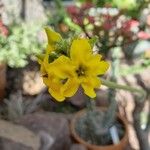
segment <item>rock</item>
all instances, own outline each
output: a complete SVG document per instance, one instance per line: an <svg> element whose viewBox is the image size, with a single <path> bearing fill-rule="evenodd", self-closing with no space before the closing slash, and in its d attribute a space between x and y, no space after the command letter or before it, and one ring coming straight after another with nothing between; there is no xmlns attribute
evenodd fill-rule
<svg viewBox="0 0 150 150"><path fill-rule="evenodd" d="M83 108L85 106L87 97L85 95L83 91L83 89L79 88L75 95L73 97L69 98L69 100L71 103L72 104L77 107L79 108Z"/></svg>
<svg viewBox="0 0 150 150"><path fill-rule="evenodd" d="M43 97L43 102L41 104L42 108L46 111L50 111L55 112L56 110L59 106L59 102L54 101L50 95L49 93L45 93L47 94L43 95L44 99Z"/></svg>
<svg viewBox="0 0 150 150"><path fill-rule="evenodd" d="M69 130L68 123L67 119L61 115L57 113L50 113L43 112L39 113L31 114L25 116L16 122L26 127L36 133L40 135L41 139L41 146L40 150L68 150L70 146L71 141L70 138L70 134Z"/></svg>
<svg viewBox="0 0 150 150"><path fill-rule="evenodd" d="M42 79L40 74L39 72L31 71L24 71L23 82L23 90L24 94L35 95L41 92L45 87L45 86Z"/></svg>
<svg viewBox="0 0 150 150"><path fill-rule="evenodd" d="M11 123L7 121L1 120L0 121L0 149L3 150L13 150L38 150L40 146L40 137L33 133L33 132L22 126Z"/></svg>
<svg viewBox="0 0 150 150"><path fill-rule="evenodd" d="M45 22L47 19L45 12L45 10L43 4L42 5L43 0L26 0L25 5L25 9L26 7L25 12L25 20L28 22L35 22L33 21L37 22L39 21L41 22ZM35 10L37 11L32 11Z"/></svg>
<svg viewBox="0 0 150 150"><path fill-rule="evenodd" d="M84 108L86 104L86 101L87 97L84 93L83 89L80 88L74 96L70 98L70 100L71 104L79 108ZM109 105L108 98L108 89L102 86L100 90L96 90L96 95L97 95L95 99L96 99L96 105L98 106L105 107Z"/></svg>
<svg viewBox="0 0 150 150"><path fill-rule="evenodd" d="M45 22L47 19L44 6L43 5L43 0L13 0L1 0L3 5L4 5L4 10L2 12L2 17L6 25L7 24L13 23L14 19L14 18L18 18L22 17L27 22L32 22L30 23L37 22ZM37 11L32 11L35 10Z"/></svg>
<svg viewBox="0 0 150 150"><path fill-rule="evenodd" d="M32 148L19 143L15 142L14 141L3 138L1 138L0 141L0 149L3 150L34 150Z"/></svg>
<svg viewBox="0 0 150 150"><path fill-rule="evenodd" d="M140 73L139 77L139 81L140 79L142 83L143 81L144 87L148 90L150 90L150 75L149 77L150 73L150 69L148 68L144 70ZM140 84L140 83L139 82L139 84Z"/></svg>
<svg viewBox="0 0 150 150"><path fill-rule="evenodd" d="M84 145L78 144L73 144L70 149L71 150L87 150L87 149ZM126 150L133 150L130 146L129 144L125 149Z"/></svg>
<svg viewBox="0 0 150 150"><path fill-rule="evenodd" d="M134 150L133 147L132 149L130 145L129 145L124 149L127 150Z"/></svg>
<svg viewBox="0 0 150 150"><path fill-rule="evenodd" d="M139 40L141 41L136 42L138 41L133 42L130 44L124 46L124 51L126 55L134 58L138 57L142 54L146 52L149 48L150 46L150 42L145 40Z"/></svg>
<svg viewBox="0 0 150 150"><path fill-rule="evenodd" d="M87 148L80 144L73 144L70 149L71 150L87 150Z"/></svg>
<svg viewBox="0 0 150 150"><path fill-rule="evenodd" d="M96 99L96 105L102 107L107 107L109 105L108 96L108 89L102 89L104 88L101 89L96 91L96 96L97 94Z"/></svg>

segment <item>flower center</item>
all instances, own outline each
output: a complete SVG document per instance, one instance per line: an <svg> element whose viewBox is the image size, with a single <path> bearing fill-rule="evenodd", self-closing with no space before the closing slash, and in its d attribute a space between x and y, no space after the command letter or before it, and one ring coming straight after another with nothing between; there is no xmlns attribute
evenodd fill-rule
<svg viewBox="0 0 150 150"><path fill-rule="evenodd" d="M76 71L76 72L78 76L78 77L83 76L85 76L85 69L86 71L85 67L81 66L79 66L79 67Z"/></svg>
<svg viewBox="0 0 150 150"><path fill-rule="evenodd" d="M44 78L48 78L48 74L46 73L41 76Z"/></svg>
<svg viewBox="0 0 150 150"><path fill-rule="evenodd" d="M60 81L63 85L67 82L68 78L64 79L60 79Z"/></svg>

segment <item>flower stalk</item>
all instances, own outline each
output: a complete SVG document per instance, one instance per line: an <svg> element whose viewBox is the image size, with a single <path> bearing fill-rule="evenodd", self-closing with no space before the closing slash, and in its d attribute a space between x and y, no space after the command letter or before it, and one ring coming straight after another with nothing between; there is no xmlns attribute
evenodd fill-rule
<svg viewBox="0 0 150 150"><path fill-rule="evenodd" d="M132 92L139 94L139 95L142 99L143 100L144 100L146 96L146 92L142 89L129 86L125 85L117 84L114 82L106 80L101 78L101 83L106 86L113 89L120 89Z"/></svg>
<svg viewBox="0 0 150 150"><path fill-rule="evenodd" d="M108 94L108 99L110 104L108 108L107 112L104 118L105 118L103 122L103 125L107 128L109 128L115 121L117 107L116 96L116 89L112 88L110 88ZM114 47L116 48L112 49L112 60L111 65L112 69L111 70L111 74L110 79L111 81L116 83L117 81L117 79L116 78L119 71L118 72L119 60L120 48L118 47Z"/></svg>

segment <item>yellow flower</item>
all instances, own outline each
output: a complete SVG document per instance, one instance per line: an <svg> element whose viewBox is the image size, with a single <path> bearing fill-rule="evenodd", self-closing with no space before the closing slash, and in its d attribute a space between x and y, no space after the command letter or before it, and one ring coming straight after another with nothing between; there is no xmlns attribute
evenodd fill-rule
<svg viewBox="0 0 150 150"><path fill-rule="evenodd" d="M38 59L38 63L42 66L40 66L40 70L42 77L47 76L47 68L49 64L49 55L47 54L41 54L37 56Z"/></svg>
<svg viewBox="0 0 150 150"><path fill-rule="evenodd" d="M102 61L101 58L102 56L98 54L93 54L92 48L91 47L88 41L88 39L77 39L75 40L74 40L71 46L70 53L70 57L72 62L75 67L75 71L78 81L81 85L84 90L85 94L92 98L94 98L96 95L94 89L99 87L101 83L100 82L100 78L99 80L98 75L100 75L104 74L107 70L109 66L109 65L106 61Z"/></svg>
<svg viewBox="0 0 150 150"><path fill-rule="evenodd" d="M41 69L40 69L43 79L43 81L48 88L50 94L58 101L64 101L66 97L70 97L74 95L78 89L80 85L81 85L84 90L84 93L90 97L93 98L97 95L96 94L94 90L95 88L99 88L101 83L99 77L97 76L104 74L107 70L109 66L110 65L106 62L101 60L101 55L97 54L93 54L92 48L90 44L89 39L76 39L72 41L71 46L66 45L71 43L63 43L62 37L57 33L50 28L46 27L45 30L47 35L48 41L48 45L45 54L41 55L39 58L39 64L41 65ZM62 52L67 51L66 55L70 55L69 56L65 56L65 54L59 52L62 50ZM70 49L68 52L68 47L70 47ZM64 42L66 42L65 39Z"/></svg>
<svg viewBox="0 0 150 150"><path fill-rule="evenodd" d="M51 51L55 50L55 44L61 40L62 40L62 39L61 35L53 30L51 30L53 29L49 27L45 27L45 31L47 36L48 42L47 48L46 49L46 53L50 53Z"/></svg>
<svg viewBox="0 0 150 150"><path fill-rule="evenodd" d="M53 29L49 27L45 27L45 31L47 35L48 40L48 44L51 45L55 44L57 42L62 39L61 35L53 30L51 30Z"/></svg>
<svg viewBox="0 0 150 150"><path fill-rule="evenodd" d="M49 92L57 101L61 101L65 100L66 97L70 97L74 95L76 92L78 88L79 84L74 71L74 67L72 65L71 67L71 62L69 58L63 55L59 57L59 58L55 60L46 67L48 76L47 78L43 78L44 83L48 86L49 90Z"/></svg>
<svg viewBox="0 0 150 150"><path fill-rule="evenodd" d="M47 72L46 69L49 63L49 54L53 52L52 51L56 50L55 49L55 46L56 42L60 41L62 39L61 35L53 30L51 30L53 29L49 27L45 27L45 31L47 36L48 42L47 49L46 47L46 52L47 53L36 56L38 57L38 61L41 66L40 70L43 77L44 76L48 73Z"/></svg>

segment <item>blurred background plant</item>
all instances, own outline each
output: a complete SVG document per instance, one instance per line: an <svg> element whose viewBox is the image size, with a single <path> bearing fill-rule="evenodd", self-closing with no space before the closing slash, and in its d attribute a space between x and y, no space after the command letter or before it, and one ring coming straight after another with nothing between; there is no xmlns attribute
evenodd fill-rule
<svg viewBox="0 0 150 150"><path fill-rule="evenodd" d="M150 38L150 34L145 32L144 26L140 23L141 22L130 15L127 16L122 9L115 8L112 4L115 2L109 1L105 1L105 3L99 3L99 1L89 1L85 1L81 3L77 3L77 5L72 5L67 7L67 11L71 18L73 22L79 26L85 34L87 36L90 38L94 36L98 36L98 42L97 47L100 53L103 53L106 58L107 55L111 48L118 47L118 46L123 48L124 50L124 46L128 45L137 41L140 39L142 39L146 40ZM122 4L120 0L117 4L119 3L125 6L123 2ZM127 1L128 4L131 1ZM144 1L141 5L143 6ZM140 7L141 9L144 7ZM138 11L140 11L139 8Z"/></svg>
<svg viewBox="0 0 150 150"><path fill-rule="evenodd" d="M65 9L65 6L62 0L58 0L54 1L54 10L47 13L48 16L47 25L53 26L55 30L61 33L64 37L68 37L73 35L75 34L79 34L81 33L81 29L80 26L79 26L72 21Z"/></svg>
<svg viewBox="0 0 150 150"><path fill-rule="evenodd" d="M30 24L22 23L20 24L13 24L8 27L2 28L2 31L0 37L0 62L4 62L9 65L7 66L14 67L23 67L28 64L28 59L42 51L42 45L41 45L39 40L38 37L39 31L40 33L41 26L40 26L36 24Z"/></svg>

